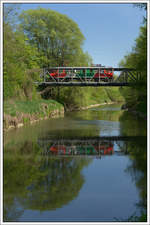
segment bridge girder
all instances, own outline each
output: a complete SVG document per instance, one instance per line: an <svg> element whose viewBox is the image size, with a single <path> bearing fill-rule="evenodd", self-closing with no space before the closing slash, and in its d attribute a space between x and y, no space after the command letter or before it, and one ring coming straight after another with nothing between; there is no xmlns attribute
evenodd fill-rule
<svg viewBox="0 0 150 225"><path fill-rule="evenodd" d="M138 81L141 77L141 72L133 68L123 68L103 67L52 67L48 68L44 68L42 73L41 76L42 80L38 82L33 82L39 85L52 86L82 86L80 87L92 86L96 87L103 86L128 86L132 85ZM80 71L81 70L85 70L96 71L100 74L102 70L108 70L114 72L120 72L120 75L116 78L110 79L110 78L106 76L102 79L100 76L96 79L95 80L94 75L89 77L86 74L82 77L77 76L76 71ZM51 75L49 71L54 71L52 70L57 70L58 72L58 76L57 78ZM62 72L62 70L66 71L67 75L63 77L60 76L60 69Z"/></svg>

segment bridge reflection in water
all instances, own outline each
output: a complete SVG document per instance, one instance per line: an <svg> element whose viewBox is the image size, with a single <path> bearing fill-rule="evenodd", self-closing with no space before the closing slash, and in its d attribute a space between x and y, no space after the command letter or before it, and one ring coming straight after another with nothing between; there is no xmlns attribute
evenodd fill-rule
<svg viewBox="0 0 150 225"><path fill-rule="evenodd" d="M38 221L53 222L70 222L75 221L79 222L83 221L92 222L116 221L114 217L123 218L127 218L135 211L139 212L139 208L146 212L147 206L147 162L146 157L147 153L146 144L146 137L112 137L91 137L81 138L77 137L71 138L55 137L48 134L43 138L40 136L37 144L37 138L32 141L26 141L21 142L17 145L13 145L9 143L5 146L4 169L4 220L8 222L29 221L34 223Z"/></svg>
<svg viewBox="0 0 150 225"><path fill-rule="evenodd" d="M91 156L95 155L99 156L104 155L110 155L114 153L113 144L114 143L110 143L104 142L98 145L89 145L85 144L85 146L83 143L79 145L74 145L70 146L64 145L55 144L50 146L49 151L49 152L51 155L68 156L84 156L86 155Z"/></svg>
<svg viewBox="0 0 150 225"><path fill-rule="evenodd" d="M128 154L128 142L132 141L133 142L140 139L145 137L133 137L129 136L131 137L102 137L84 138L76 139L78 138L66 139L61 138L55 139L42 139L38 140L39 145L44 148L43 149L43 153L44 155L65 157L90 156L96 156L96 158L101 158L101 156L108 155L123 155ZM115 144L115 149L114 147Z"/></svg>

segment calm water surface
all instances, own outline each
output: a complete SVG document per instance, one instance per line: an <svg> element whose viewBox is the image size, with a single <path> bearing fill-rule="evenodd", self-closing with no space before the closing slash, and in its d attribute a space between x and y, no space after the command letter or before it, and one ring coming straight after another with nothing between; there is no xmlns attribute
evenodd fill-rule
<svg viewBox="0 0 150 225"><path fill-rule="evenodd" d="M147 158L146 138L138 136L146 136L146 122L120 110L120 105L109 105L90 109L80 112L75 112L67 113L64 118L52 119L44 121L8 132L4 137L4 221L39 222L64 221L100 221L121 221L126 220L135 213L138 217L142 211L146 212L146 174L147 168L146 166ZM112 137L116 136L120 137L129 136L129 139L123 140L120 138L119 140L104 138L101 137Z"/></svg>

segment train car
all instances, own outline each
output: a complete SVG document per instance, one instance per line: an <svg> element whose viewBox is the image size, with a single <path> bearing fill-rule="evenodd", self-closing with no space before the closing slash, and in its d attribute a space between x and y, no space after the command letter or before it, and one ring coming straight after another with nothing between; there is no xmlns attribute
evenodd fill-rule
<svg viewBox="0 0 150 225"><path fill-rule="evenodd" d="M94 70L90 69L82 69L78 71L77 70L76 78L86 79L84 78L89 79L93 78L94 74Z"/></svg>
<svg viewBox="0 0 150 225"><path fill-rule="evenodd" d="M109 70L100 70L100 73L98 70L90 69L82 69L76 74L76 78L78 79L93 80L97 82L99 81L103 81L107 82L113 79L113 71Z"/></svg>
<svg viewBox="0 0 150 225"><path fill-rule="evenodd" d="M58 70L53 70L49 72L50 78L61 79L65 78L67 75L67 71L66 73L65 69L61 70L56 69Z"/></svg>
<svg viewBox="0 0 150 225"><path fill-rule="evenodd" d="M59 80L65 79L66 81L69 80L73 79L78 80L89 80L97 82L99 81L103 81L107 82L113 79L113 71L106 69L100 69L100 70L93 67L94 68L81 68L80 70L78 67L76 71L75 67L73 70L65 69L53 69L49 71L49 79L54 79L56 80L61 79Z"/></svg>
<svg viewBox="0 0 150 225"><path fill-rule="evenodd" d="M98 82L100 80L108 82L109 81L113 79L113 71L107 70L103 69L105 70L100 70L100 72L96 72L94 75L94 81Z"/></svg>

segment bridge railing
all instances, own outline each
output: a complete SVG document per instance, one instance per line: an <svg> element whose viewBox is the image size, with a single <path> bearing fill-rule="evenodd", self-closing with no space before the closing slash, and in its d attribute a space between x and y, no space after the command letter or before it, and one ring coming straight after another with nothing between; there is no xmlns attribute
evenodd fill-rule
<svg viewBox="0 0 150 225"><path fill-rule="evenodd" d="M131 83L136 82L142 80L142 73L141 71L131 70L124 70L126 71L122 71L118 77L117 77L115 81L120 82L133 82Z"/></svg>
<svg viewBox="0 0 150 225"><path fill-rule="evenodd" d="M102 67L52 67L48 68L44 68L41 74L40 75L41 79L41 83L53 86L102 86L126 86L141 79L142 76L140 71L138 71L132 68L122 68ZM118 77L114 76L108 74L113 74L116 72L120 72L121 73L117 76ZM107 71L105 75L104 71ZM110 73L107 72L108 70ZM97 76L94 75L97 74Z"/></svg>

